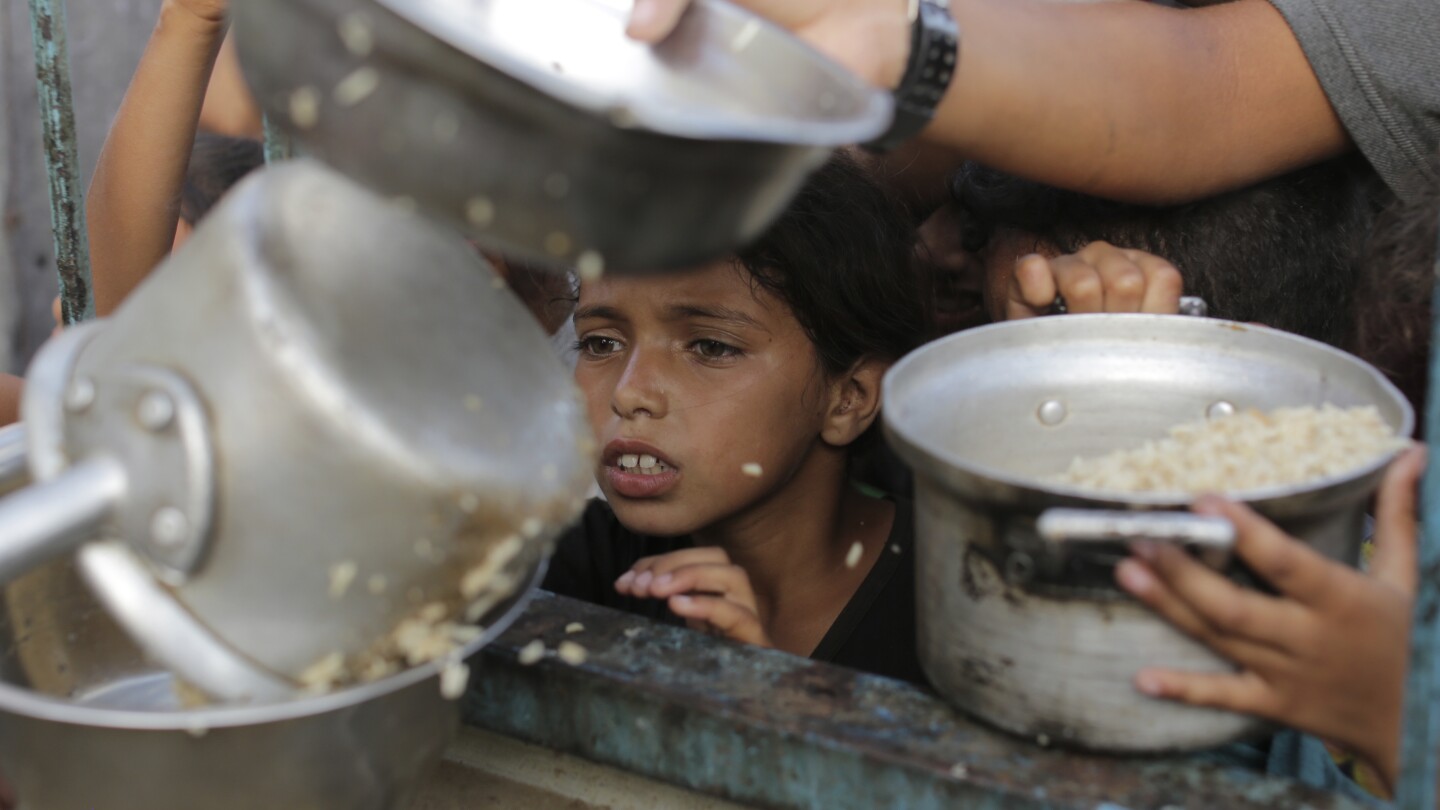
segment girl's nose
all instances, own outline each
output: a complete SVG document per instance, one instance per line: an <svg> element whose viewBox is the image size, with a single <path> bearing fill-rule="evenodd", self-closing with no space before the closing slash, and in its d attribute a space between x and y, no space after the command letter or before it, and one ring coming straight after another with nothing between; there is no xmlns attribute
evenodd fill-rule
<svg viewBox="0 0 1440 810"><path fill-rule="evenodd" d="M663 373L660 359L655 357L653 352L637 350L633 350L612 395L612 411L623 419L633 419L643 415L652 418L663 418L667 410L667 398L663 391L662 383Z"/></svg>

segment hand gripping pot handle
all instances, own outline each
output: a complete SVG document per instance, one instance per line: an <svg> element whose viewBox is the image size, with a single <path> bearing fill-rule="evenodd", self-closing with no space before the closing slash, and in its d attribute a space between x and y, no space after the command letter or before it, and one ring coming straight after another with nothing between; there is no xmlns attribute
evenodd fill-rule
<svg viewBox="0 0 1440 810"><path fill-rule="evenodd" d="M1079 545L1126 543L1145 541L1156 543L1168 543L1193 549L1202 562L1215 569L1222 569L1229 563L1235 543L1234 525L1224 518L1180 512L1145 512L1051 508L1042 513L1036 524L1038 534L1047 545L1072 547Z"/></svg>

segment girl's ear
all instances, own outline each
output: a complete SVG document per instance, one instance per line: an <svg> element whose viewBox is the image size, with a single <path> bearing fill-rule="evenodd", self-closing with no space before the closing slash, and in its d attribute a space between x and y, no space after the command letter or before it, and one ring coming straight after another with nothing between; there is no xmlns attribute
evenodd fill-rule
<svg viewBox="0 0 1440 810"><path fill-rule="evenodd" d="M856 362L849 371L837 378L830 386L830 401L820 436L826 443L836 447L847 446L863 435L879 415L881 404L881 382L890 365L888 361L866 357Z"/></svg>

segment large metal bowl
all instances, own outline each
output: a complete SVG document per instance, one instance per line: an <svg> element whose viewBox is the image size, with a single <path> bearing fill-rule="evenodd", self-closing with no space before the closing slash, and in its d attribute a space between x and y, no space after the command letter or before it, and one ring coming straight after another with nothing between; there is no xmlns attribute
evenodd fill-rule
<svg viewBox="0 0 1440 810"><path fill-rule="evenodd" d="M1163 436L1170 427L1220 410L1308 405L1375 406L1397 435L1408 436L1415 422L1409 403L1379 373L1355 357L1316 342L1267 328L1207 319L1136 315L1059 316L999 324L960 333L918 349L891 369L884 383L885 429L891 445L916 471L920 659L935 688L962 708L1000 727L1030 736L1092 749L1127 751L1185 750L1208 747L1259 733L1265 726L1252 718L1148 699L1131 686L1134 673L1148 666L1207 671L1231 669L1229 664L1171 627L1113 586L1113 558L1044 572L1032 562L1048 548L1037 532L1037 518L1052 507L1118 510L1185 510L1189 499L1167 495L1100 496L1049 482L1077 456L1096 456ZM1334 558L1354 563L1363 534L1364 508L1391 456L1360 465L1348 474L1295 486L1246 493L1246 500L1291 533Z"/></svg>
<svg viewBox="0 0 1440 810"><path fill-rule="evenodd" d="M0 768L28 810L224 810L285 809L402 810L439 757L458 723L457 703L442 697L434 664L338 693L264 705L182 708L172 676L148 662L93 598L67 559L35 571L7 586L0 620ZM504 606L504 619L465 649L468 656L507 626L531 591Z"/></svg>
<svg viewBox="0 0 1440 810"><path fill-rule="evenodd" d="M552 265L634 272L686 267L723 255L759 235L834 146L871 139L886 127L892 110L888 96L870 87L783 30L721 0L698 0L673 35L656 47L642 45L623 34L630 3L617 0L248 0L233 9L238 48L259 104L309 152L386 194L405 197L503 252Z"/></svg>

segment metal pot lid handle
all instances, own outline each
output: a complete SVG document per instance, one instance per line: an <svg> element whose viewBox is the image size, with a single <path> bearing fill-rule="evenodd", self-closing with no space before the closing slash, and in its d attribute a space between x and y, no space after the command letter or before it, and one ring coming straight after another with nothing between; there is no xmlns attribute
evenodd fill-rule
<svg viewBox="0 0 1440 810"><path fill-rule="evenodd" d="M1038 535L1049 544L1065 544L1124 543L1144 541L1174 544L1195 549L1202 561L1217 570L1228 564L1235 544L1235 529L1231 522L1221 517L1197 515L1184 512L1144 512L1053 508L1042 513L1036 524Z"/></svg>

